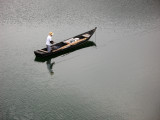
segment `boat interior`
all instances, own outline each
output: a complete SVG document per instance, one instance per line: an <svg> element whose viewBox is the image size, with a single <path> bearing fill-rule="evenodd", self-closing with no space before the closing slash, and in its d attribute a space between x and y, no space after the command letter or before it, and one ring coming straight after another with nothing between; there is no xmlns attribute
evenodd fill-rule
<svg viewBox="0 0 160 120"><path fill-rule="evenodd" d="M86 33L78 36L74 36L76 37L70 38L68 39L53 45L52 46L52 52L54 52L60 49L63 49L71 45L73 45L85 40L91 36L89 33ZM47 53L47 48L44 48L40 50L39 51Z"/></svg>

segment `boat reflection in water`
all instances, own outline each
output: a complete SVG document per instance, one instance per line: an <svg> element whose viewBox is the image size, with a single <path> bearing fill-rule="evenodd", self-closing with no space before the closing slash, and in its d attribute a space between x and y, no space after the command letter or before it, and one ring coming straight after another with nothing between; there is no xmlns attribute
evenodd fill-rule
<svg viewBox="0 0 160 120"><path fill-rule="evenodd" d="M57 54L56 55L44 58L35 57L35 60L33 61L38 62L46 62L47 68L50 74L53 75L54 75L53 68L53 67L55 64L55 62L51 62L52 58L56 58L56 57L60 56L64 55L63 56L71 53L77 50L78 50L89 47L96 46L96 44L92 41L86 41L86 42L74 48L70 49L67 50Z"/></svg>

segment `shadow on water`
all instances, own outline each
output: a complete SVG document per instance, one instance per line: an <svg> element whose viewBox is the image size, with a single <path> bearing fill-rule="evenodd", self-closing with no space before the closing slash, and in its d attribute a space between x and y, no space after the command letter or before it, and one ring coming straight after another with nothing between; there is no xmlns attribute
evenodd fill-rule
<svg viewBox="0 0 160 120"><path fill-rule="evenodd" d="M74 48L68 49L65 51L60 52L54 55L52 55L48 57L43 58L37 57L36 56L34 61L39 62L43 62L47 61L49 64L49 60L51 63L51 59L54 58L55 58L59 56L71 53L77 50L78 50L89 47L93 46L97 46L95 45L97 44L92 41L88 41Z"/></svg>
<svg viewBox="0 0 160 120"><path fill-rule="evenodd" d="M51 63L51 59L48 59L46 63L47 64L47 68L51 75L53 75L54 74L53 69L52 69L54 64L56 63L54 62Z"/></svg>

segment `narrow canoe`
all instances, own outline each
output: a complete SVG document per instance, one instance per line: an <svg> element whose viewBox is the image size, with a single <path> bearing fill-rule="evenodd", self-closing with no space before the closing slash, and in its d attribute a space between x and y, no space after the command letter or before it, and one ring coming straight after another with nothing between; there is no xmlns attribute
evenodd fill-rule
<svg viewBox="0 0 160 120"><path fill-rule="evenodd" d="M42 58L58 54L61 52L77 47L81 44L82 44L89 40L96 30L97 28L96 26L95 28L91 30L86 32L73 37L62 41L51 46L53 48L57 48L55 49L54 49L50 52L47 51L47 48L45 48L38 50L34 51L34 53L36 56L37 57L42 57Z"/></svg>
<svg viewBox="0 0 160 120"><path fill-rule="evenodd" d="M55 58L61 56L63 57L68 54L72 54L71 53L76 51L82 49L90 47L95 47L96 45L97 44L92 41L86 41L85 43L78 45L78 46L71 49L68 49L64 51L58 53L47 57L35 57L34 61L37 62L45 62L49 60L50 59Z"/></svg>

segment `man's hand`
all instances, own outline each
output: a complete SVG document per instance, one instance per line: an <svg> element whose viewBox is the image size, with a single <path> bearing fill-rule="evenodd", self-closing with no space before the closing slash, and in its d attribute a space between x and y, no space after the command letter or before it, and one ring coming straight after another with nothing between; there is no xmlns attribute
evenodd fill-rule
<svg viewBox="0 0 160 120"><path fill-rule="evenodd" d="M53 42L55 41L50 41L51 44L55 43Z"/></svg>

